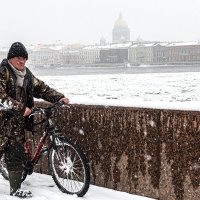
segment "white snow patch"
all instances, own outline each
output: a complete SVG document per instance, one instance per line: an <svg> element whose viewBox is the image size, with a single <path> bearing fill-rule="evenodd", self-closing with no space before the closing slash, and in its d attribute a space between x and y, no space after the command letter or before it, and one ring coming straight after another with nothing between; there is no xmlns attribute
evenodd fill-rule
<svg viewBox="0 0 200 200"><path fill-rule="evenodd" d="M97 75L83 75L61 76L40 76L38 77L52 87L65 94L69 98L71 103L76 104L96 105L111 106L120 106L127 107L146 108L161 109L184 110L200 111L200 72L188 72L186 73L161 73L139 74L127 74Z"/></svg>
<svg viewBox="0 0 200 200"><path fill-rule="evenodd" d="M6 110L12 109L13 104L12 103L11 101L5 101L3 102L1 98L0 101L0 110L3 110L1 111Z"/></svg>
<svg viewBox="0 0 200 200"><path fill-rule="evenodd" d="M33 200L67 200L81 199L90 200L125 200L150 200L151 198L144 197L130 194L109 189L95 186L91 185L88 192L83 198L79 198L75 195L70 195L63 193L58 189L50 175L41 174L37 173L33 173L32 175L27 177L27 178L22 185L22 189L26 189L32 191L33 195L34 196L30 199ZM5 180L1 175L0 178L0 200L15 200L19 198L9 196L9 182Z"/></svg>

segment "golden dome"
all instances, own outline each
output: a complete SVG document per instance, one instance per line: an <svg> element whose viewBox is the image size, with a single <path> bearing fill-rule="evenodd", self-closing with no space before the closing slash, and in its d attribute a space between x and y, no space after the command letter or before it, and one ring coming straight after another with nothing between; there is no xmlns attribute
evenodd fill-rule
<svg viewBox="0 0 200 200"><path fill-rule="evenodd" d="M127 23L122 19L122 15L120 12L119 16L114 25L114 28L124 27L128 28Z"/></svg>

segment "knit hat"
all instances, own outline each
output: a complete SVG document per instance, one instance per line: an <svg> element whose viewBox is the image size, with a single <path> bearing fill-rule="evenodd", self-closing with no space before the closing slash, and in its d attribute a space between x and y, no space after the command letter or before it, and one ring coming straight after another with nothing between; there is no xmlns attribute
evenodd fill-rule
<svg viewBox="0 0 200 200"><path fill-rule="evenodd" d="M16 57L22 57L26 59L27 61L28 59L28 53L25 47L22 43L18 42L16 42L12 44L7 55L7 59L10 59Z"/></svg>

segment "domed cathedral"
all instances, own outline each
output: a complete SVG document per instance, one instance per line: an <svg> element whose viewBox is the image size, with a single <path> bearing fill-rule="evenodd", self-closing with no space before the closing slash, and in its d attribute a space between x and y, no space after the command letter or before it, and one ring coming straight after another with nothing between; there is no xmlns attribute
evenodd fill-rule
<svg viewBox="0 0 200 200"><path fill-rule="evenodd" d="M120 13L118 18L115 23L114 26L112 33L113 43L119 43L123 42L130 41L130 31L125 21L123 20L122 15L121 13Z"/></svg>

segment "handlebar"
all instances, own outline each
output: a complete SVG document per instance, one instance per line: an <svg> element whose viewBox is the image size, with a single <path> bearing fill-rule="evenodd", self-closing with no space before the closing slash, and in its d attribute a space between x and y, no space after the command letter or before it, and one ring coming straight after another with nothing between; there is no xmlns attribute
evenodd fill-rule
<svg viewBox="0 0 200 200"><path fill-rule="evenodd" d="M31 113L29 116L30 117L37 114L44 114L51 113L52 110L56 108L64 106L70 108L70 106L65 104L62 102L57 102L52 105L46 108L42 108L38 107L32 108ZM0 102L0 111L5 111L6 113L11 115L14 114L15 111L9 107Z"/></svg>
<svg viewBox="0 0 200 200"><path fill-rule="evenodd" d="M31 113L29 116L30 117L37 114L44 114L51 113L52 110L56 108L64 106L70 108L70 106L65 104L62 102L57 102L52 105L46 108L42 108L38 107L32 108Z"/></svg>

